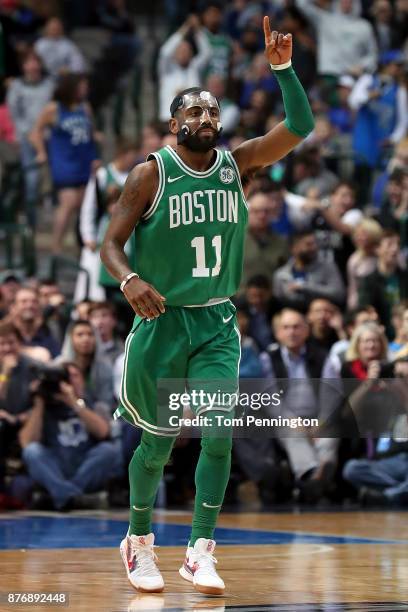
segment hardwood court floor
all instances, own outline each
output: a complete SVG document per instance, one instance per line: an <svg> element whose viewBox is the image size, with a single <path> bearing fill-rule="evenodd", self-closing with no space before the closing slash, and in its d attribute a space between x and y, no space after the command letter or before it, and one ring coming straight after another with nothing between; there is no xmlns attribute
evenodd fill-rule
<svg viewBox="0 0 408 612"><path fill-rule="evenodd" d="M217 550L218 568L226 583L227 589L224 597L206 597L195 592L190 585L179 577L178 570L184 555L184 546L172 545L186 540L190 516L186 514L170 514L161 512L156 514L156 527L160 565L167 586L163 594L139 595L127 581L118 550L119 534L127 530L123 513L81 514L64 516L52 514L7 514L0 516L0 593L11 591L66 591L70 595L69 612L155 610L196 610L211 609L217 612L232 610L267 610L317 612L379 610L390 612L408 609L408 514L395 512L375 513L352 512L348 513L262 514L225 514L221 516ZM47 609L30 606L8 606L2 603L0 610L30 610ZM65 608L52 605L49 609L56 610Z"/></svg>

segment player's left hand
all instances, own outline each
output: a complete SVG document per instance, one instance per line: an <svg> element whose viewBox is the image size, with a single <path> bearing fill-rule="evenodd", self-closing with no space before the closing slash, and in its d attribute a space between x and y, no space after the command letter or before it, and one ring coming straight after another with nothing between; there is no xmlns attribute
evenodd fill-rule
<svg viewBox="0 0 408 612"><path fill-rule="evenodd" d="M264 54L269 64L276 65L283 64L289 61L292 56L292 35L280 33L277 31L271 31L270 26L269 17L265 15L263 22L265 41L265 49Z"/></svg>

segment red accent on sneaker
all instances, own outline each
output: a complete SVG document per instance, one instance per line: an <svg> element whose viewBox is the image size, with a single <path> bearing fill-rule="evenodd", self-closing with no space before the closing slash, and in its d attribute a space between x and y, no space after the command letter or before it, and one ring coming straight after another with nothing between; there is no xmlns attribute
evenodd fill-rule
<svg viewBox="0 0 408 612"><path fill-rule="evenodd" d="M140 544L144 545L146 544L145 539L145 537L144 536L140 536L139 539Z"/></svg>
<svg viewBox="0 0 408 612"><path fill-rule="evenodd" d="M207 552L213 553L212 552L214 551L215 545L214 547L214 542L213 540L209 540L207 547Z"/></svg>

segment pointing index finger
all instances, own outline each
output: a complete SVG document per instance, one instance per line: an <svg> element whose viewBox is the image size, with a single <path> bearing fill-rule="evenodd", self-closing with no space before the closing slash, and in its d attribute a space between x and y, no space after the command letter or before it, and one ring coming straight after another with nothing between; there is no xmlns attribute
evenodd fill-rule
<svg viewBox="0 0 408 612"><path fill-rule="evenodd" d="M263 25L265 39L265 43L266 45L270 44L271 40L271 31L270 27L269 16L264 16Z"/></svg>

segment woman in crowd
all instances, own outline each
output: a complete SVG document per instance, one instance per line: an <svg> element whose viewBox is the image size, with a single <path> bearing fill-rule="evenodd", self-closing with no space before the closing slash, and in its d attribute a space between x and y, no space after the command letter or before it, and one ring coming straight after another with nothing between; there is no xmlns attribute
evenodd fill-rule
<svg viewBox="0 0 408 612"><path fill-rule="evenodd" d="M58 205L54 215L54 221L52 241L52 254L57 254L62 250L64 237L70 220L74 214L78 212L83 198L85 187L91 173L92 165L97 157L97 153L94 135L92 115L90 107L86 100L88 93L88 81L85 76L76 74L65 74L60 79L54 95L54 100L46 105L40 115L31 134L31 140L37 152L37 162L42 163L48 160L54 187L58 194Z"/></svg>
<svg viewBox="0 0 408 612"><path fill-rule="evenodd" d="M371 219L365 218L355 227L352 236L353 242L356 249L347 262L347 282L348 286L347 305L349 310L352 310L358 306L358 283L360 278L369 274L375 270L377 260L376 255L376 251L382 232L381 226L375 220Z"/></svg>

